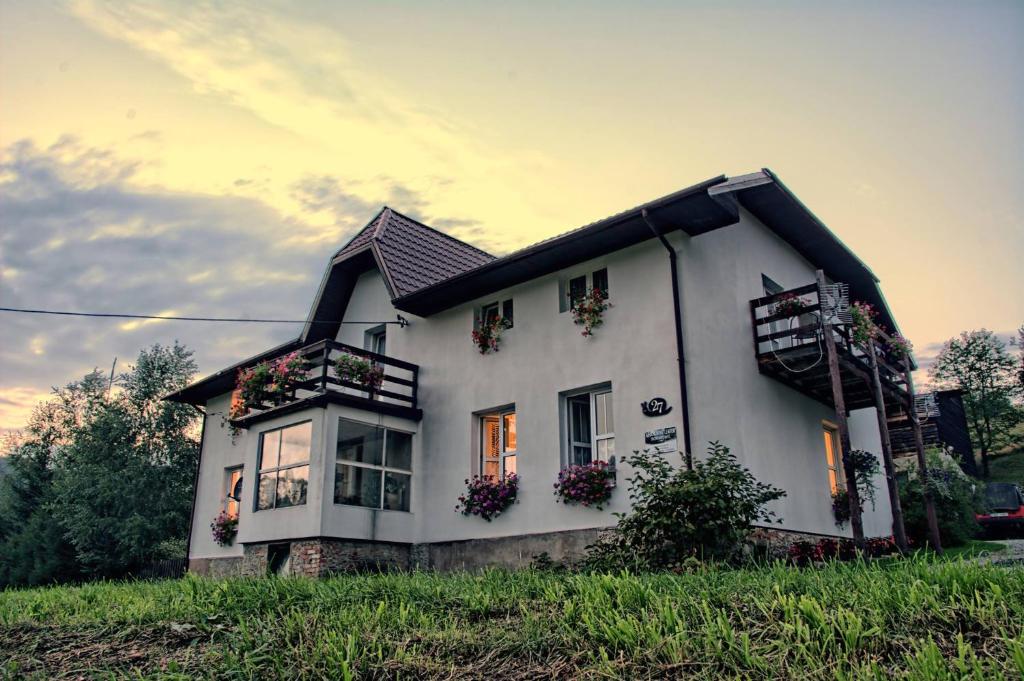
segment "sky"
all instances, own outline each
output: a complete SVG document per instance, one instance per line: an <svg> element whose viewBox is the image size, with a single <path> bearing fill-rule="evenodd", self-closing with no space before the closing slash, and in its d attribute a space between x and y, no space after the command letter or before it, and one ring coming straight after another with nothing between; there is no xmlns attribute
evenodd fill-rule
<svg viewBox="0 0 1024 681"><path fill-rule="evenodd" d="M385 204L498 255L717 175L739 175L769 166L876 274L901 327L925 366L945 339L984 326L1008 337L1024 320L1024 191L1024 3L1016 2L652 2L215 2L0 1L0 306L82 311L304 319L328 258ZM203 375L298 335L299 325L216 324L39 317L0 312L0 430L19 428L49 391L97 367L124 369L144 346L179 340L194 350Z"/></svg>

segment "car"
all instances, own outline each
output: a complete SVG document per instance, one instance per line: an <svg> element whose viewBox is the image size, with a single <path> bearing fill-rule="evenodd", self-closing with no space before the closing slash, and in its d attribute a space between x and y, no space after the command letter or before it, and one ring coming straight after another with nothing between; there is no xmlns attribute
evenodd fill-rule
<svg viewBox="0 0 1024 681"><path fill-rule="evenodd" d="M987 507L987 512L976 514L976 519L986 533L991 534L1024 534L1024 496L1017 484L1002 482L991 482L986 484L985 495Z"/></svg>

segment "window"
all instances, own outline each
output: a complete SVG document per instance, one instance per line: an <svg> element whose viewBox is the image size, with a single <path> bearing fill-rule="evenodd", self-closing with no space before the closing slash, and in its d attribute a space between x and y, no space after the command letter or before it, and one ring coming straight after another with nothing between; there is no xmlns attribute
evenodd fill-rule
<svg viewBox="0 0 1024 681"><path fill-rule="evenodd" d="M833 494L840 490L845 488L845 481L838 428L833 424L826 422L823 425L823 434L830 489Z"/></svg>
<svg viewBox="0 0 1024 681"><path fill-rule="evenodd" d="M612 392L607 387L593 391L574 394L565 398L568 439L567 461L571 465L584 465L597 461L609 461L615 454L614 431L614 418Z"/></svg>
<svg viewBox="0 0 1024 681"><path fill-rule="evenodd" d="M365 349L381 355L386 355L386 326L382 325L366 330L364 345Z"/></svg>
<svg viewBox="0 0 1024 681"><path fill-rule="evenodd" d="M242 486L242 467L225 468L225 492L223 502L223 509L226 514L231 517L237 518L239 514L239 504L241 500Z"/></svg>
<svg viewBox="0 0 1024 681"><path fill-rule="evenodd" d="M501 317L505 319L507 323L506 328L512 328L514 320L513 299L504 299L506 300L494 302L481 306L479 314L475 323L478 329L481 321L489 323Z"/></svg>
<svg viewBox="0 0 1024 681"><path fill-rule="evenodd" d="M590 273L577 276L560 282L559 286L560 294L560 312L565 312L573 308L576 301L587 295L588 290L599 289L608 297L609 286L607 268L603 268Z"/></svg>
<svg viewBox="0 0 1024 681"><path fill-rule="evenodd" d="M513 410L480 415L481 433L481 454L480 467L481 475L493 479L502 478L517 471L517 449L516 414Z"/></svg>
<svg viewBox="0 0 1024 681"><path fill-rule="evenodd" d="M311 445L312 423L308 421L301 423L261 433L259 447L259 468L256 511L302 505L306 503Z"/></svg>
<svg viewBox="0 0 1024 681"><path fill-rule="evenodd" d="M339 418L334 503L386 510L409 511L412 473L412 435L378 426Z"/></svg>

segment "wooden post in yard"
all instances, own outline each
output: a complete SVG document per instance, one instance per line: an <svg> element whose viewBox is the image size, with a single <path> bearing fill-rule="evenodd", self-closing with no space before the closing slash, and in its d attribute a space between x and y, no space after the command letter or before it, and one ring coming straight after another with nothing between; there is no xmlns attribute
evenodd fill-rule
<svg viewBox="0 0 1024 681"><path fill-rule="evenodd" d="M896 544L901 553L907 554L909 549L903 515L895 473L892 448L876 353L876 347L872 338L868 340L868 351L872 374L872 383L880 436L883 461L893 520L893 533Z"/></svg>
<svg viewBox="0 0 1024 681"><path fill-rule="evenodd" d="M859 549L863 548L864 536L859 493L856 484L856 478L848 457L851 447L851 443L837 351L831 324L822 309L822 330L827 356L830 380L840 438L840 454L846 478L846 486L850 508L850 519L854 542ZM819 303L822 299L822 293L826 285L823 270L816 270Z"/></svg>
<svg viewBox="0 0 1024 681"><path fill-rule="evenodd" d="M907 386L909 401L908 410L914 438L919 470L922 486L929 532L929 540L934 551L941 556L943 552L935 507L930 487L923 437L919 418L916 407L915 392L913 381L910 371L911 363L909 355L904 352L904 376Z"/></svg>

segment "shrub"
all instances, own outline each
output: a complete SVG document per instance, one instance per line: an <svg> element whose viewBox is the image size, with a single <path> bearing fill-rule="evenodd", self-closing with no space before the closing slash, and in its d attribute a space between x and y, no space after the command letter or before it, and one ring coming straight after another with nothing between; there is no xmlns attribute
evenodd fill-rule
<svg viewBox="0 0 1024 681"><path fill-rule="evenodd" d="M513 473L509 473L502 479L495 479L489 476L474 476L470 479L466 479L467 492L459 497L455 510L465 515L476 515L489 522L506 510L516 501L518 489L518 477Z"/></svg>
<svg viewBox="0 0 1024 681"><path fill-rule="evenodd" d="M860 503L859 508L863 514L865 500L870 501L873 510L875 506L876 488L874 481L875 476L879 474L880 468L878 457L874 454L865 450L856 449L851 451L846 455L846 459L852 469ZM845 487L839 489L832 494L832 504L834 517L837 525L843 527L850 519L849 495Z"/></svg>
<svg viewBox="0 0 1024 681"><path fill-rule="evenodd" d="M615 485L615 472L608 464L602 461L597 461L589 464L569 466L559 472L558 482L554 484L555 496L565 504L578 503L586 507L593 506L600 510L610 498Z"/></svg>
<svg viewBox="0 0 1024 681"><path fill-rule="evenodd" d="M788 553L789 561L796 565L803 566L831 560L847 561L854 560L857 556L856 546L853 540L845 538L836 539L826 537L815 543L807 541L795 541L789 548ZM893 537L878 537L865 540L865 555L875 558L892 554L897 550Z"/></svg>
<svg viewBox="0 0 1024 681"><path fill-rule="evenodd" d="M980 529L975 518L975 513L983 509L984 503L982 492L971 479L964 475L956 464L942 457L938 450L930 450L926 455L929 474L929 483L936 510L941 540L944 546L958 546L977 535ZM915 467L907 482L900 485L899 491L907 534L916 542L923 545L928 537L928 527L923 496L923 487Z"/></svg>
<svg viewBox="0 0 1024 681"><path fill-rule="evenodd" d="M784 491L757 481L725 446L712 441L705 460L695 462L693 470L676 468L659 454L647 450L637 451L624 460L634 469L634 475L628 479L632 509L628 514L616 514L619 519L617 526L589 548L587 566L603 570L625 568L648 569L680 568L692 558L729 560L737 558L752 524L757 521L772 522L776 516L765 508L768 503L786 495Z"/></svg>

